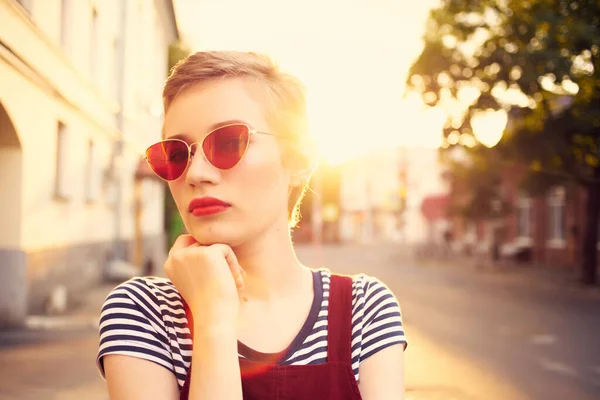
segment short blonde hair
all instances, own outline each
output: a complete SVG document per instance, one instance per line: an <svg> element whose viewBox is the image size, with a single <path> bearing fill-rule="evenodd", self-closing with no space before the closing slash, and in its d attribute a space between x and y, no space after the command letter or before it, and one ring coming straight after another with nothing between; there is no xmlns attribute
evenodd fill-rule
<svg viewBox="0 0 600 400"><path fill-rule="evenodd" d="M163 103L165 115L174 100L183 90L197 84L211 80L235 77L246 78L264 88L266 117L276 132L289 138L284 146L284 159L303 175L302 184L291 187L288 198L288 219L290 228L295 227L300 219L300 205L308 187L309 178L314 169L316 155L309 136L304 85L292 75L282 72L276 63L265 55L252 52L224 51L207 51L195 53L180 61L172 68L163 90Z"/></svg>

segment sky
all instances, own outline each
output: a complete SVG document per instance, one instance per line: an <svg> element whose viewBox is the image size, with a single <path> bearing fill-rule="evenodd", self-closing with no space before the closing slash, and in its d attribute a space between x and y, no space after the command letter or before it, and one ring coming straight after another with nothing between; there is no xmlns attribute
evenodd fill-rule
<svg viewBox="0 0 600 400"><path fill-rule="evenodd" d="M176 10L180 31L193 50L253 50L269 54L286 70L298 76L307 87L307 100L311 130L322 153L332 162L340 162L382 148L399 145L437 147L440 142L443 116L434 110L425 110L417 97L405 97L404 83L411 64L423 48L421 40L429 8L437 3L433 0L410 1L406 0L306 0L302 1L272 0L175 0Z"/></svg>

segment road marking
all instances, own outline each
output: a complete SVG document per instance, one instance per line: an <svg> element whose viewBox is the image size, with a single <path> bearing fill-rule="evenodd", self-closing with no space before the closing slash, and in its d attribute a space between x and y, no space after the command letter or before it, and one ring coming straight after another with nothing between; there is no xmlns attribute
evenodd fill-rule
<svg viewBox="0 0 600 400"><path fill-rule="evenodd" d="M541 359L540 364L544 369L549 371L558 373L566 376L575 377L579 376L578 371L571 367L563 363L556 361L545 359Z"/></svg>
<svg viewBox="0 0 600 400"><path fill-rule="evenodd" d="M535 345L551 345L557 342L557 340L558 340L556 336L551 334L539 334L531 337L531 343Z"/></svg>

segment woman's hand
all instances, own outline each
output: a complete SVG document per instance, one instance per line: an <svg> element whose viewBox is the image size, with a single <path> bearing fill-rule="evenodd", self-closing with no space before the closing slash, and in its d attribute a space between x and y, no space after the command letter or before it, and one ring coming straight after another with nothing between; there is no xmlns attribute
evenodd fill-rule
<svg viewBox="0 0 600 400"><path fill-rule="evenodd" d="M202 330L223 327L229 328L235 325L239 308L239 300L238 289L242 289L244 272L240 266L233 251L227 244L216 244L204 246L196 242L191 235L180 235L169 252L169 256L164 266L165 272L189 306L194 317L194 325Z"/></svg>

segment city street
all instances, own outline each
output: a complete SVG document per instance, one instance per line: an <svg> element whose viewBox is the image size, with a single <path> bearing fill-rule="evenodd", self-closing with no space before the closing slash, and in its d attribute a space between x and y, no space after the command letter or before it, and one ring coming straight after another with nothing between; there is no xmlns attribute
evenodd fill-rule
<svg viewBox="0 0 600 400"><path fill-rule="evenodd" d="M584 400L600 398L600 342L596 335L600 327L600 297L592 293L573 290L561 290L549 285L518 282L518 276L504 277L501 273L479 272L470 267L420 266L410 261L397 250L382 246L357 248L325 248L305 254L305 263L328 265L332 270L349 273L365 272L381 279L393 290L401 304L409 343L407 353L407 389L418 389L428 387L451 388L461 395L444 398L495 400L531 399L538 400L571 399Z"/></svg>
<svg viewBox="0 0 600 400"><path fill-rule="evenodd" d="M468 267L417 265L391 246L333 246L312 248L299 246L298 255L302 261L313 267L327 266L336 272L352 273L364 272L378 277L394 291L401 304L409 343L406 353L406 374L407 398L414 400L510 400L597 399L600 395L600 343L595 334L600 326L600 298L575 291L563 291L542 285L523 284L489 272L478 272ZM97 336L94 326L94 311L108 287L90 292L90 299L79 311L64 319L47 319L57 324L44 331L0 332L0 399L107 399L104 384L97 373L94 364ZM31 324L43 325L41 319L32 319Z"/></svg>
<svg viewBox="0 0 600 400"><path fill-rule="evenodd" d="M403 352L404 372L386 365L375 372L382 397L394 397L382 382L404 383L407 400L600 400L600 0L456 1L450 0L325 2L154 0L0 0L0 400L108 400L108 388L96 365L102 306L115 287L137 275L165 275L163 265L181 234L190 233L199 244L225 241L233 245L242 269L248 269L238 338L261 351L287 350L293 354L269 357L295 366L327 359L323 310L329 299L318 292L310 306L310 271L302 278L278 254L290 237L301 263L356 278L355 293L352 339L354 375L358 366L363 394L368 391L370 354L402 340L398 311L387 288L398 298L408 347ZM102 355L120 352L149 359L181 386L191 343L182 333L184 313L171 288L160 282L135 285L110 297L102 323ZM201 259L180 270L187 257L207 258L183 249L169 274L194 308L199 332L218 330L201 320L212 305L193 298L198 292L223 309L226 302ZM270 283L277 293L260 293L261 279L250 279L258 267L265 277L287 277ZM152 396L161 396L148 373L137 368ZM309 400L323 386L307 385L307 396L285 389ZM188 296L184 282L204 285ZM305 294L287 289L304 282ZM289 303L305 304L303 316ZM205 352L193 360L210 364ZM267 333L285 335L281 344ZM227 309L217 317L226 323ZM216 271L230 275L226 265Z"/></svg>

